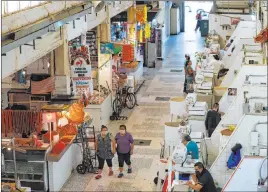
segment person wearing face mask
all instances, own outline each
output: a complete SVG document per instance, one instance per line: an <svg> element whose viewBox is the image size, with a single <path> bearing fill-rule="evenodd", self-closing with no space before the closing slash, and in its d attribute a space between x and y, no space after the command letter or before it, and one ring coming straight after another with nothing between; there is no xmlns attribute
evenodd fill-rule
<svg viewBox="0 0 268 192"><path fill-rule="evenodd" d="M217 192L216 185L215 187L214 181L210 173L207 169L205 169L203 164L200 162L198 162L194 165L195 173L196 174L192 175L192 180L194 181L194 185L191 180L187 182L187 185L192 189L196 191L205 192Z"/></svg>
<svg viewBox="0 0 268 192"><path fill-rule="evenodd" d="M120 125L120 129L115 138L116 143L117 147L118 160L119 164L119 168L120 174L119 172L118 178L122 178L124 176L123 173L123 169L124 161L128 166L128 173L132 173L131 161L130 158L133 153L134 145L134 141L132 136L130 133L126 132L126 126L124 125Z"/></svg>
<svg viewBox="0 0 268 192"><path fill-rule="evenodd" d="M185 134L185 136L184 134L182 138L182 142L186 147L187 149L187 153L192 155L192 159L199 159L199 152L198 147L196 143L197 142L191 141L191 137L189 135Z"/></svg>
<svg viewBox="0 0 268 192"><path fill-rule="evenodd" d="M99 179L102 177L102 172L104 165L105 159L109 169L109 174L107 175L111 176L113 175L112 164L112 159L114 156L116 150L115 145L116 147L115 141L111 133L108 133L108 129L106 126L102 125L101 129L101 133L97 135L96 143L95 147L96 147L98 161L99 165L98 169L98 175L94 178Z"/></svg>
<svg viewBox="0 0 268 192"><path fill-rule="evenodd" d="M219 113L219 104L217 103L216 102L213 106L212 110L208 111L205 122L205 126L208 133L208 137L212 137L211 136L217 126L221 120L221 113Z"/></svg>

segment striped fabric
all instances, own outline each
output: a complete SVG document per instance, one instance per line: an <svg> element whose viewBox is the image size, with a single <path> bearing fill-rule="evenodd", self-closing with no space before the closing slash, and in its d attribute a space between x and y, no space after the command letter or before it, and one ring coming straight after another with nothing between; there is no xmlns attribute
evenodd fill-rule
<svg viewBox="0 0 268 192"><path fill-rule="evenodd" d="M53 76L54 77L50 77L41 81L31 81L31 93L34 94L44 94L49 93L55 90L55 77Z"/></svg>

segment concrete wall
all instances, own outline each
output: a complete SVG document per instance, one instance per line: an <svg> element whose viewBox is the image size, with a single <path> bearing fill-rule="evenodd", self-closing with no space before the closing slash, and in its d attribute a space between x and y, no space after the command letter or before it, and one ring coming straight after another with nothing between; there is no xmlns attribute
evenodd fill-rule
<svg viewBox="0 0 268 192"><path fill-rule="evenodd" d="M22 45L22 52L21 54L19 48L14 49L6 53L6 56L2 56L2 72L2 79L3 79L14 73L19 70L27 66L40 58L54 50L58 47L62 45L64 41L68 41L77 37L84 33L88 30L90 30L94 28L103 22L107 18L107 14L103 8L97 15L94 13L87 15L87 19L86 22L84 16L79 20L75 20L75 28L73 27L73 23L66 24L63 28L66 28L66 30L62 30L62 36L60 36L60 28L55 32L50 32L43 36L41 40L36 40L36 49L33 51L33 47L27 46ZM121 4L116 7L112 7L108 10L114 15L119 13L118 11L122 12L128 8L133 5L133 2L126 1L122 1ZM9 28L12 29L15 27L11 24ZM30 41L29 44L33 44ZM63 3L62 1L58 3ZM27 14L22 12L22 13Z"/></svg>

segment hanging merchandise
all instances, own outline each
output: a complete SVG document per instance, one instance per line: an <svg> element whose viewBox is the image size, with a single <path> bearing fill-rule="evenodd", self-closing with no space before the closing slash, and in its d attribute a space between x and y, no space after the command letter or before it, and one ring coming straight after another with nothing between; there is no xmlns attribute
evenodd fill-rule
<svg viewBox="0 0 268 192"><path fill-rule="evenodd" d="M139 33L138 38L139 36L138 40L139 38L139 42L143 42L143 30L141 29L140 28Z"/></svg>
<svg viewBox="0 0 268 192"><path fill-rule="evenodd" d="M129 31L128 38L129 40L133 40L133 42L136 38L135 28L135 24L130 24L129 27Z"/></svg>
<svg viewBox="0 0 268 192"><path fill-rule="evenodd" d="M101 54L114 54L114 44L112 43L100 43L100 50Z"/></svg>
<svg viewBox="0 0 268 192"><path fill-rule="evenodd" d="M97 67L98 65L98 52L97 35L96 30L91 30L93 31L87 31L86 34L86 44L88 47L89 48L90 60L92 67Z"/></svg>
<svg viewBox="0 0 268 192"><path fill-rule="evenodd" d="M140 23L141 24L145 24L147 21L147 6L141 5L143 6L137 6L136 9L136 21Z"/></svg>
<svg viewBox="0 0 268 192"><path fill-rule="evenodd" d="M128 14L127 19L128 19L128 23L132 24L135 23L135 8L134 7L130 7L128 10Z"/></svg>
<svg viewBox="0 0 268 192"><path fill-rule="evenodd" d="M114 51L113 51L115 55L121 52L122 52L122 45L120 44L114 44Z"/></svg>
<svg viewBox="0 0 268 192"><path fill-rule="evenodd" d="M83 122L84 120L84 115L85 115L84 111L84 107L82 103L75 103L69 108L69 112L67 116L67 117L71 122L75 124L79 124Z"/></svg>
<svg viewBox="0 0 268 192"><path fill-rule="evenodd" d="M150 40L148 40L152 43L155 43L155 36L156 38L155 34L156 36L155 29L156 28L151 28L150 33Z"/></svg>
<svg viewBox="0 0 268 192"><path fill-rule="evenodd" d="M42 112L31 111L25 110L2 110L1 113L1 120L2 118L1 124L2 130L1 128L2 135L3 133L6 138L8 134L14 134L12 133L21 134L28 134L34 132L40 133L42 126Z"/></svg>
<svg viewBox="0 0 268 192"><path fill-rule="evenodd" d="M122 62L129 62L134 61L134 49L133 45L129 44L126 44L122 45Z"/></svg>
<svg viewBox="0 0 268 192"><path fill-rule="evenodd" d="M151 28L149 23L146 23L145 26L145 30L144 28L145 32L145 37L146 39L151 37Z"/></svg>

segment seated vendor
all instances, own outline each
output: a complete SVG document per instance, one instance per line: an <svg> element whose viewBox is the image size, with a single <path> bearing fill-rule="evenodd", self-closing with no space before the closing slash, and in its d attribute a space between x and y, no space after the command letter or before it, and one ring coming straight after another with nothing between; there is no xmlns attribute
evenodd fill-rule
<svg viewBox="0 0 268 192"><path fill-rule="evenodd" d="M192 155L192 159L199 159L199 152L198 147L196 143L197 142L191 141L191 137L189 135L185 134L186 135L183 135L182 139L182 143L186 146L188 155L190 152Z"/></svg>

